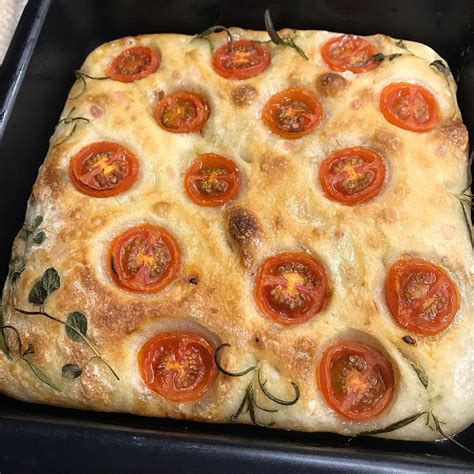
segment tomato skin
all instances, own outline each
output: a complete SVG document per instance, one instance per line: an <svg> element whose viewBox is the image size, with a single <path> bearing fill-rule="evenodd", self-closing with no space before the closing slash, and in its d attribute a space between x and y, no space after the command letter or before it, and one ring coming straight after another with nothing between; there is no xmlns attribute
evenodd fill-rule
<svg viewBox="0 0 474 474"><path fill-rule="evenodd" d="M321 54L323 59L333 71L342 72L348 70L356 74L366 72L375 69L380 65L380 61L375 61L370 59L379 52L370 42L360 37L352 35L341 35L326 42L321 49ZM357 58L357 54L362 55L362 61L358 63L352 61Z"/></svg>
<svg viewBox="0 0 474 474"><path fill-rule="evenodd" d="M117 236L112 242L109 253L110 273L116 284L123 289L133 292L142 293L156 293L172 282L176 277L180 268L181 252L177 241L166 229L147 224L136 227L132 228ZM157 270L161 272L155 277L151 275L151 270L147 262L160 265ZM158 246L159 248L160 263L151 258L157 254L148 251ZM135 273L130 271L130 265L134 266Z"/></svg>
<svg viewBox="0 0 474 474"><path fill-rule="evenodd" d="M216 73L225 78L242 80L252 78L264 72L271 65L271 56L267 49L257 43L246 40L234 40L223 45L213 54L212 61L212 65ZM235 63L234 59L240 55L243 61L247 60L248 65L240 67L235 67Z"/></svg>
<svg viewBox="0 0 474 474"><path fill-rule="evenodd" d="M439 122L440 112L438 102L432 93L420 85L401 82L388 84L382 91L380 97L380 109L386 120L390 123L400 128L415 132L427 132L434 128ZM418 120L417 115L420 111L423 113L422 120ZM407 115L400 118L400 114ZM397 104L399 109L397 114Z"/></svg>
<svg viewBox="0 0 474 474"><path fill-rule="evenodd" d="M161 60L161 55L159 51L149 47L141 46L137 46L125 50L113 60L106 72L109 77L114 80L127 83L142 79L155 72L159 68ZM126 72L127 60L129 63L128 68L138 68L137 72Z"/></svg>
<svg viewBox="0 0 474 474"><path fill-rule="evenodd" d="M299 88L289 88L272 95L264 107L262 113L262 118L265 124L272 132L277 134L286 139L297 139L312 132L319 124L323 117L323 107L315 95L309 89Z"/></svg>
<svg viewBox="0 0 474 474"><path fill-rule="evenodd" d="M260 311L268 318L282 325L290 325L302 323L307 321L325 308L330 298L330 289L325 269L322 264L313 257L303 252L295 253L285 252L265 259L257 271L254 290L254 298Z"/></svg>
<svg viewBox="0 0 474 474"><path fill-rule="evenodd" d="M445 330L452 322L459 309L459 293L457 287L446 271L431 262L420 259L402 259L395 263L389 270L386 281L385 288L386 299L391 313L398 325L411 332L426 336L434 336Z"/></svg>
<svg viewBox="0 0 474 474"><path fill-rule="evenodd" d="M71 158L69 165L69 172L70 178L78 191L89 196L102 198L109 197L128 191L135 183L138 177L139 163L135 155L125 147L119 144L112 142L103 141L92 143L83 148ZM119 180L115 183L111 183L107 186L89 178L87 183L86 178L91 172L84 169L88 162L101 154L112 154L109 159L105 158L108 161L114 157L118 157L117 161L120 161L120 165L126 169L126 174Z"/></svg>
<svg viewBox="0 0 474 474"><path fill-rule="evenodd" d="M368 345L354 341L340 341L328 348L325 352L317 369L316 377L318 385L328 405L342 417L351 420L367 420L375 417L388 407L393 397L395 382L395 377L391 362L381 353Z"/></svg>
<svg viewBox="0 0 474 474"><path fill-rule="evenodd" d="M154 111L154 117L158 125L163 129L169 132L176 133L195 133L200 132L206 123L209 117L209 109L206 101L193 93L187 92L178 92L162 99L157 105ZM192 116L190 120L186 117L182 117L182 113L180 107L186 109ZM170 114L170 120L176 126L166 126L165 121L166 114Z"/></svg>
<svg viewBox="0 0 474 474"><path fill-rule="evenodd" d="M381 156L375 151L365 147L352 147L335 151L324 160L321 164L319 172L319 176L320 182L326 196L330 199L346 205L354 205L364 203L376 197L380 192L385 182L386 174L386 167L385 162ZM358 179L352 180L348 179L351 175ZM357 182L363 181L357 190Z"/></svg>
<svg viewBox="0 0 474 474"><path fill-rule="evenodd" d="M165 398L174 402L189 402L201 398L213 385L217 377L217 369L214 362L214 356L215 348L204 338L191 333L184 333L171 332L167 333L159 333L146 342L139 352L138 358L139 370L147 387Z"/></svg>
<svg viewBox="0 0 474 474"><path fill-rule="evenodd" d="M200 205L210 207L221 206L235 197L240 189L240 171L233 161L217 154L209 153L210 154L199 155L189 168L185 177L185 190L189 198L196 203ZM206 180L204 175L205 171L210 169L217 170L223 174L219 176L215 176L214 180ZM219 192L205 191L204 185L212 185L216 188L224 188Z"/></svg>

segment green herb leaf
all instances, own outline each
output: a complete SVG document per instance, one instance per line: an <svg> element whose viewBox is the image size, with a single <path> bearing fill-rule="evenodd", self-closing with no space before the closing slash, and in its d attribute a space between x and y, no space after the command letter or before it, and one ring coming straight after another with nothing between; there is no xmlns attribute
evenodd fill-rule
<svg viewBox="0 0 474 474"><path fill-rule="evenodd" d="M270 9L266 8L264 19L266 31L270 37L272 42L277 45L281 45L289 47L295 49L301 57L302 56L305 60L310 60L306 54L301 47L296 44L293 37L288 36L284 37L280 37L275 28L271 16Z"/></svg>
<svg viewBox="0 0 474 474"><path fill-rule="evenodd" d="M420 381L426 390L428 387L429 383L428 378L424 371L419 367L416 364L412 363L412 367L416 373Z"/></svg>
<svg viewBox="0 0 474 474"><path fill-rule="evenodd" d="M43 216L41 215L37 215L34 220L33 223L33 229L36 229L42 224L43 220Z"/></svg>
<svg viewBox="0 0 474 474"><path fill-rule="evenodd" d="M25 357L26 355L33 354L35 353L33 345L30 343L27 348L21 355L21 357Z"/></svg>
<svg viewBox="0 0 474 474"><path fill-rule="evenodd" d="M10 273L10 277L13 282L16 281L23 271L24 271L25 267L25 260L23 257L19 256L14 256L11 260L9 266Z"/></svg>
<svg viewBox="0 0 474 474"><path fill-rule="evenodd" d="M399 40L394 44L398 47L406 50L407 50L407 48L404 42L405 41L401 39Z"/></svg>
<svg viewBox="0 0 474 474"><path fill-rule="evenodd" d="M431 68L432 67L442 74L446 77L447 77L451 74L449 67L441 60L436 60L430 63Z"/></svg>
<svg viewBox="0 0 474 474"><path fill-rule="evenodd" d="M33 304L41 306L43 305L48 295L48 294L44 287L43 286L43 282L40 280L35 283L30 292L28 297L28 301Z"/></svg>
<svg viewBox="0 0 474 474"><path fill-rule="evenodd" d="M37 245L39 245L43 243L46 237L46 235L45 231L40 231L38 234L37 233L33 239L33 242Z"/></svg>
<svg viewBox="0 0 474 474"><path fill-rule="evenodd" d="M278 45L284 45L284 41L283 40L278 34L274 26L273 21L271 17L270 9L267 8L264 16L265 26L266 30L270 37L273 43L277 44Z"/></svg>
<svg viewBox="0 0 474 474"><path fill-rule="evenodd" d="M23 226L18 233L18 237L23 240L25 241L28 240L30 233L26 227L24 226Z"/></svg>
<svg viewBox="0 0 474 474"><path fill-rule="evenodd" d="M0 307L0 348L5 355L9 360L13 360L6 335L4 329L4 321L3 308Z"/></svg>
<svg viewBox="0 0 474 474"><path fill-rule="evenodd" d="M40 370L40 369L27 359L23 358L23 360L27 363L31 370L36 376L36 377L44 383L49 386L53 389L59 392L62 392L60 388L53 383L49 377Z"/></svg>
<svg viewBox="0 0 474 474"><path fill-rule="evenodd" d="M62 367L62 375L64 378L71 379L75 379L82 375L82 369L76 364L67 364Z"/></svg>
<svg viewBox="0 0 474 474"><path fill-rule="evenodd" d="M382 53L378 53L374 55L371 58L372 61L379 62L383 61L385 58L384 54Z"/></svg>
<svg viewBox="0 0 474 474"><path fill-rule="evenodd" d="M360 434L356 436L367 435L371 435L388 433L402 428L412 423L422 416L429 412L423 411L405 418L396 422L391 424L384 428L369 431L358 433Z"/></svg>
<svg viewBox="0 0 474 474"><path fill-rule="evenodd" d="M48 268L43 275L42 279L42 283L43 287L48 295L60 288L60 278L58 273L56 269L52 268Z"/></svg>
<svg viewBox="0 0 474 474"><path fill-rule="evenodd" d="M79 342L84 339L79 335L81 334L86 338L88 324L87 323L87 319L85 315L79 312L71 312L68 317L65 328L68 337L75 342Z"/></svg>

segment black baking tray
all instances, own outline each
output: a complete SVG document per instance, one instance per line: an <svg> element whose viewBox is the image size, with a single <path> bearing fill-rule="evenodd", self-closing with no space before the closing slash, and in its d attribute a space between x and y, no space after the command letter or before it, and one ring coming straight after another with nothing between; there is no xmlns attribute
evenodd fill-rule
<svg viewBox="0 0 474 474"><path fill-rule="evenodd" d="M159 32L197 33L214 24L262 29L264 9L271 6L276 27L324 29L362 34L385 33L395 37L416 40L431 46L447 59L459 84L458 98L465 122L473 136L474 128L474 2L470 0L427 0L417 1L365 0L299 0L283 1L241 0L229 1L207 0L29 0L0 73L0 281L5 280L12 241L23 221L27 200L38 169L47 151L49 140L73 81L73 70L78 68L88 53L101 43L123 36ZM340 472L474 472L474 458L449 442L406 442L369 438L354 439L349 446L346 439L339 435L297 433L235 425L216 425L116 414L94 413L27 404L0 395L0 470L2 474L24 472L93 472L102 471L139 472L196 472L217 473L244 472L276 473L290 470ZM474 450L474 426L456 438Z"/></svg>

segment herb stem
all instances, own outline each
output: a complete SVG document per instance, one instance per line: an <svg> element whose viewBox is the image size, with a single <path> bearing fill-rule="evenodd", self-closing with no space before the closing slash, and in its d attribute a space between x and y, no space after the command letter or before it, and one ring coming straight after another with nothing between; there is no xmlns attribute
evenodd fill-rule
<svg viewBox="0 0 474 474"><path fill-rule="evenodd" d="M87 337L74 327L67 323L49 314L43 310L39 311L29 311L18 308L15 308L16 311L22 314L29 315L41 315L47 318L57 322L69 328L75 332L78 336L82 338L87 345L88 345L98 358L100 358L103 362L110 370L117 380L121 380L117 374L114 370L102 356L98 350Z"/></svg>

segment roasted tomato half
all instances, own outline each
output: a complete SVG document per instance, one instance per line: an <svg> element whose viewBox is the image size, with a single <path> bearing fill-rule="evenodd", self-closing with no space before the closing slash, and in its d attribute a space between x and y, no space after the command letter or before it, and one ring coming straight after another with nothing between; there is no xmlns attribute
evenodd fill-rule
<svg viewBox="0 0 474 474"><path fill-rule="evenodd" d="M301 323L306 321L321 311L326 305L330 296L330 291L325 269L321 263L311 256L305 253L283 253L268 258L262 263L257 273L254 291L254 297L260 310L268 317L278 323L286 325Z"/></svg>
<svg viewBox="0 0 474 474"><path fill-rule="evenodd" d="M262 112L262 118L266 126L273 132L287 139L294 139L299 138L312 132L319 124L323 116L323 108L316 96L310 90L302 88L291 88L282 91L272 96L265 105Z"/></svg>
<svg viewBox="0 0 474 474"><path fill-rule="evenodd" d="M333 70L340 72L348 70L354 73L362 73L373 69L379 66L381 62L372 59L378 52L376 48L368 41L360 37L352 35L342 35L331 40L323 45L321 52L323 59L329 66Z"/></svg>
<svg viewBox="0 0 474 474"><path fill-rule="evenodd" d="M141 46L137 46L125 50L120 55L115 58L105 73L112 79L121 82L132 82L146 77L150 74L155 72L159 68L161 59L160 52L153 48Z"/></svg>
<svg viewBox="0 0 474 474"><path fill-rule="evenodd" d="M152 390L167 399L176 402L187 402L196 400L202 397L213 385L217 376L217 371L214 361L215 348L205 339L193 333L169 332L158 334L145 343L140 351L138 359L140 371L145 384Z"/></svg>
<svg viewBox="0 0 474 474"><path fill-rule="evenodd" d="M223 45L213 54L212 63L214 70L220 75L226 78L239 79L239 80L252 78L264 72L269 66L271 62L271 57L267 49L257 43L246 40L234 40Z"/></svg>
<svg viewBox="0 0 474 474"><path fill-rule="evenodd" d="M111 274L118 286L127 290L135 292L148 293L156 292L168 285L175 279L179 270L181 253L176 240L166 229L146 224L128 230L115 238L111 245L109 258Z"/></svg>
<svg viewBox="0 0 474 474"><path fill-rule="evenodd" d="M232 160L216 154L211 153L198 156L196 160L192 163L187 172L185 178L185 190L191 200L200 205L205 206L219 206L224 204L236 196L240 188L240 172L238 168Z"/></svg>
<svg viewBox="0 0 474 474"><path fill-rule="evenodd" d="M99 197L110 197L124 192L131 188L137 179L139 167L138 160L132 152L123 146L116 143L103 141L93 143L81 149L70 161L69 170L71 179L77 189L81 192L90 196Z"/></svg>
<svg viewBox="0 0 474 474"><path fill-rule="evenodd" d="M387 407L392 399L394 390L394 372L390 362L382 353L367 345L359 342L349 341L341 341L330 347L324 354L317 370L317 379L320 390L330 407L343 417L352 420L365 420L375 417Z"/></svg>
<svg viewBox="0 0 474 474"><path fill-rule="evenodd" d="M445 330L452 322L459 308L459 294L456 286L445 270L430 262L419 259L404 259L395 263L389 270L385 287L386 299L392 315L398 324L407 330L422 335L433 336Z"/></svg>
<svg viewBox="0 0 474 474"><path fill-rule="evenodd" d="M386 167L383 159L376 151L363 147L353 147L335 151L323 161L320 167L319 176L322 188L328 198L346 205L352 205L359 204L371 200L379 194L384 184L386 175Z"/></svg>
<svg viewBox="0 0 474 474"><path fill-rule="evenodd" d="M380 109L387 121L403 129L416 132L423 132L431 130L438 124L440 115L438 102L431 92L419 85L407 83L391 83L382 90L380 98Z"/></svg>
<svg viewBox="0 0 474 474"><path fill-rule="evenodd" d="M154 112L154 117L159 126L167 131L175 133L187 133L200 132L206 123L209 116L209 109L205 100L194 94L187 92L178 92L162 99L157 105Z"/></svg>

